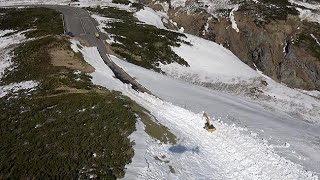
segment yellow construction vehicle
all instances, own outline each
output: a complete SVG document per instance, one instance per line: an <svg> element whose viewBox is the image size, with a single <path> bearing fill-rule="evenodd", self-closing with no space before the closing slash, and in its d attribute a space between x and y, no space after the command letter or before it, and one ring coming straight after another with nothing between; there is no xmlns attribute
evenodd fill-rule
<svg viewBox="0 0 320 180"><path fill-rule="evenodd" d="M204 128L205 129L209 132L211 133L217 129L214 127L210 118L207 114L208 113L203 112L203 120L204 118L206 122Z"/></svg>
<svg viewBox="0 0 320 180"><path fill-rule="evenodd" d="M95 32L96 39L97 38L101 37L99 36L101 35L97 32Z"/></svg>

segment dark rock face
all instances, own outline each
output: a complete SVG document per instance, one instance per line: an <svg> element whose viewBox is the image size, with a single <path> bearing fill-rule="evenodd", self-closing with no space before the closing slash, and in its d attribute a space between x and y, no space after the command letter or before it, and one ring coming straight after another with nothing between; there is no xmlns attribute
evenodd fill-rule
<svg viewBox="0 0 320 180"><path fill-rule="evenodd" d="M180 8L175 9L171 8L168 12L169 17L188 33L202 37L222 45L230 50L241 60L252 68L257 68L270 77L277 81L282 82L293 88L298 88L310 90L320 90L320 79L319 75L320 69L320 47L310 35L311 33L320 40L320 25L316 23L312 24L301 21L294 9L288 8L287 4L284 4L279 14L274 13L272 9L266 9L267 6L263 7L259 5L252 8L248 8L249 6L240 7L238 11L234 12L235 19L240 32L236 32L231 26L229 15L230 10L225 10L224 15L217 19L203 9L195 10L191 12Z"/></svg>

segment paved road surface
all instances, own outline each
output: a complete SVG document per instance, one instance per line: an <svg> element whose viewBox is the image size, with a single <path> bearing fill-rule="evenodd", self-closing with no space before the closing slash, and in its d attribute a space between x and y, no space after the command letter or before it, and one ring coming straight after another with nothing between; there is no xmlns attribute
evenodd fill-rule
<svg viewBox="0 0 320 180"><path fill-rule="evenodd" d="M64 17L65 31L72 32L74 36L82 38L88 42L90 46L96 46L101 56L104 61L110 68L114 73L116 77L125 83L131 84L134 89L142 92L146 92L152 94L150 91L145 88L130 76L127 73L114 63L113 63L107 55L106 47L102 39L96 38L95 33L99 30L95 27L98 25L96 21L92 18L91 18L89 14L86 10L79 8L67 6L45 6L47 7L55 9L63 13ZM103 33L101 37L104 37Z"/></svg>

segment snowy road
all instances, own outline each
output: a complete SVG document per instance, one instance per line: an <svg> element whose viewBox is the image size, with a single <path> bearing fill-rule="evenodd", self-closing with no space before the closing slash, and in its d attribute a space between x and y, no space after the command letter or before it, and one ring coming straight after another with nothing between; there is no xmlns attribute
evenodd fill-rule
<svg viewBox="0 0 320 180"><path fill-rule="evenodd" d="M131 83L134 87L136 89L142 92L147 92L151 94L151 92L145 88L119 67L109 59L104 41L103 39L105 35L100 33L101 37L96 39L95 33L100 31L95 27L99 24L92 18L90 16L89 12L84 9L77 7L66 6L58 5L46 5L45 7L51 8L61 12L64 16L65 30L67 32L72 32L75 37L81 38L87 42L88 42L90 46L95 46L98 48L98 52L105 62L110 68L114 73L117 78L126 83Z"/></svg>
<svg viewBox="0 0 320 180"><path fill-rule="evenodd" d="M190 110L193 112L198 113L204 110L217 119L220 117L223 121L229 124L234 124L239 127L243 127L250 130L246 133L250 134L250 131L257 135L260 140L270 145L278 154L287 158L306 167L306 169L320 173L320 128L318 125L305 122L299 119L293 118L282 112L275 109L269 110L255 103L252 103L239 97L230 95L220 92L214 91L167 77L117 59L113 57L113 60L146 87L151 90L154 94L163 99Z"/></svg>
<svg viewBox="0 0 320 180"><path fill-rule="evenodd" d="M276 154L272 148L258 138L253 134L247 134L245 129L228 125L220 121L214 121L218 130L212 134L203 129L204 124L200 114L195 113L162 100L146 93L139 93L135 91L128 85L123 84L118 80L113 77L113 73L97 54L96 48L83 47L82 49L78 49L77 42L73 40L73 50L83 52L86 61L96 69L94 73L91 74L93 83L115 90L121 91L125 95L131 98L149 111L162 124L169 128L179 139L178 144L163 144L147 137L138 137L134 140L139 142L140 147L135 147L135 157L141 157L133 160L132 164L127 167L129 172L135 172L134 176L131 174L125 177L128 179L219 179L307 179L319 179L316 175L309 171L304 170L302 166L294 163ZM179 89L181 94L191 87L186 85L182 86L176 81L167 79L167 77L154 74L144 70L144 75L149 77L146 84L152 83L151 79L156 80L159 86L176 86L171 83L177 84L186 89ZM131 66L129 71L132 75L135 68L139 72L143 70ZM137 132L142 136L143 132ZM165 94L173 94L168 92Z"/></svg>

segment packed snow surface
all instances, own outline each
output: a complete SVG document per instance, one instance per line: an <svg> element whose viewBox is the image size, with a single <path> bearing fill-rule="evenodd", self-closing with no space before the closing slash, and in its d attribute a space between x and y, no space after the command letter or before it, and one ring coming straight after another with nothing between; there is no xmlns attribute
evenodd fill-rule
<svg viewBox="0 0 320 180"><path fill-rule="evenodd" d="M183 44L179 47L172 47L173 51L190 64L190 67L183 66L175 63L165 65L161 64L160 67L167 75L189 82L215 89L230 92L238 95L247 96L250 94L253 98L260 97L260 98L252 100L270 109L275 108L280 109L289 114L320 125L320 101L317 99L287 87L274 81L260 72L252 69L245 64L228 50L217 44L192 35L184 34L188 37L184 41L189 41L192 45ZM258 88L260 92L249 92L249 88ZM267 85L261 85L261 81L265 81Z"/></svg>
<svg viewBox="0 0 320 180"><path fill-rule="evenodd" d="M186 108L196 113L200 112L204 110L217 119L221 118L228 123L247 128L249 133L256 134L258 138L265 142L270 143L270 146L278 153L295 162L302 164L309 169L319 172L320 168L320 148L318 143L319 139L319 133L320 129L319 125L308 123L299 119L289 116L280 109L270 109L237 96L230 95L194 85L174 79L123 61L112 56L113 61L120 65L124 70L159 97L165 100ZM290 144L290 147L286 147L286 143ZM281 87L277 90L281 91Z"/></svg>
<svg viewBox="0 0 320 180"><path fill-rule="evenodd" d="M128 165L126 179L317 179L318 177L310 171L305 171L303 167L288 160L276 154L273 148L269 146L266 142L255 137L255 134L248 134L246 129L227 124L220 118L215 119L214 123L218 130L212 134L203 129L204 123L200 115L148 94L134 91L129 85L121 83L117 78L116 80L111 70L104 64L102 59L97 56L97 48L83 47L79 51L83 53L86 61L95 68L95 72L91 74L95 84L102 85L109 89L118 90L138 103L145 108L162 124L170 129L179 139L178 144L163 144L146 136L146 134L141 132L141 125L139 121L138 126L138 133L132 135L135 141L139 141L137 146L134 146L135 150L134 165ZM183 83L165 76L147 70L143 70L144 75L148 76L152 79L157 80L159 86L164 85L169 78L171 83ZM130 67L130 74L137 67L127 64L126 69ZM184 87L188 88L194 86L185 84L180 91ZM119 63L121 61L115 57L111 58ZM163 160L163 162L159 161L156 157ZM73 43L79 43L74 40ZM169 95L173 92L167 92Z"/></svg>
<svg viewBox="0 0 320 180"><path fill-rule="evenodd" d="M155 26L158 28L163 29L165 29L165 27L162 22L161 17L152 9L148 7L144 7L144 8L135 13L134 14L135 17L139 19L138 20L147 24Z"/></svg>

